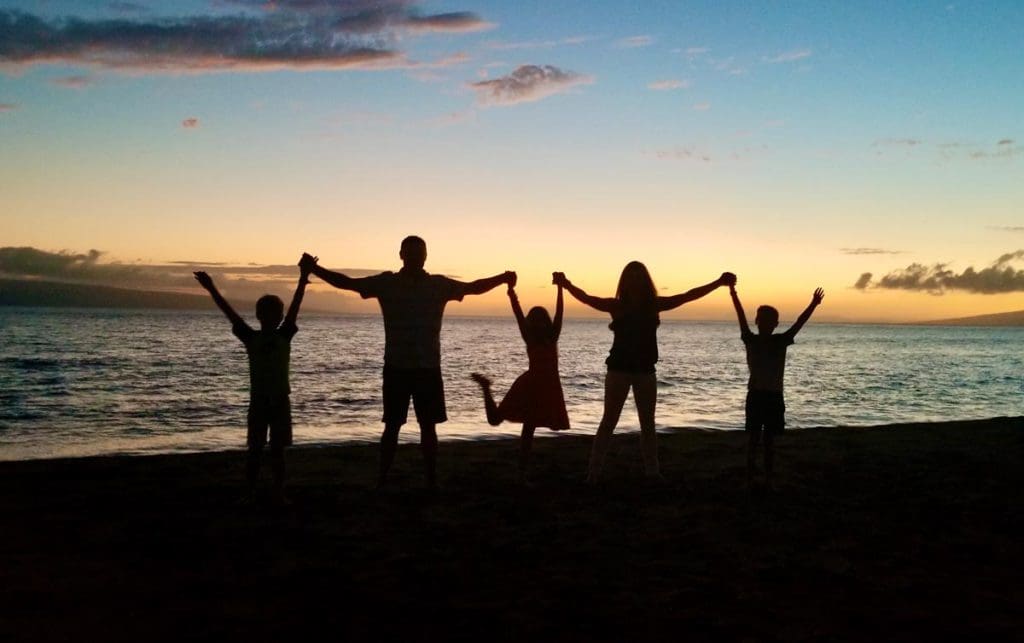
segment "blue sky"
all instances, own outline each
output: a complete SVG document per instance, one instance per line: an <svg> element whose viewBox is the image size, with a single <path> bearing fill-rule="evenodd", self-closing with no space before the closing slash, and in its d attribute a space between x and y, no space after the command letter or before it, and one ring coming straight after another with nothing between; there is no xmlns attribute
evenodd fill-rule
<svg viewBox="0 0 1024 643"><path fill-rule="evenodd" d="M1024 247L1020 157L1024 92L1019 40L1024 28L1024 4L1016 2L905 2L897 3L795 2L325 2L322 14L295 12L301 27L278 27L290 2L272 12L257 2L0 2L10 32L0 40L0 204L5 245L74 252L99 249L107 261L155 263L179 260L286 263L303 250L317 251L328 265L364 269L393 268L396 243L406 232L427 231L432 270L474 277L514 267L547 299L545 275L560 268L594 291L610 290L625 260L646 260L664 289L686 289L731 268L752 292L798 306L815 285L825 285L838 318L877 319L954 316L1024 307L1016 280L1005 291L881 287L879 277L917 265L978 272ZM328 19L384 15L386 26L341 32L333 42L387 51L386 63L338 65L338 57L305 69L294 58L267 56L219 68L226 46L199 38L189 49L155 39L126 43L111 21L165 27L205 18L244 16L309 42ZM53 42L14 46L13 18L28 15L54 29ZM75 38L99 38L113 53L97 57L74 48ZM866 271L875 275L868 288L850 288ZM725 302L715 302L702 315L728 313ZM191 57L205 46L216 55Z"/></svg>

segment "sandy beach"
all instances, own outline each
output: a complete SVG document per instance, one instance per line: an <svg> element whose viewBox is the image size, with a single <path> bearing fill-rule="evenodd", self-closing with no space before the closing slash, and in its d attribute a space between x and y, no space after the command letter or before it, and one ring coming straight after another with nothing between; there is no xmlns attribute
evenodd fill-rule
<svg viewBox="0 0 1024 643"><path fill-rule="evenodd" d="M319 634L342 640L803 640L930 639L1011 640L1024 628L1024 538L1024 417L962 422L790 431L778 445L778 490L745 490L743 433L676 430L659 437L666 484L647 484L641 476L638 435L617 435L600 488L582 484L590 439L562 435L535 443L535 487L515 485L515 441L441 443L441 493L432 497L422 491L420 457L415 445L400 448L390 488L375 492L376 446L294 448L289 452L291 508L237 505L243 494L243 452L0 463L0 620L5 640L275 640Z"/></svg>

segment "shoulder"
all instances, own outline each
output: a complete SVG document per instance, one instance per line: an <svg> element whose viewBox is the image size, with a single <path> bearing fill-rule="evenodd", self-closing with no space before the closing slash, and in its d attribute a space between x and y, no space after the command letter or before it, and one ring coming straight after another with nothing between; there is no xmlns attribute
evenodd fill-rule
<svg viewBox="0 0 1024 643"><path fill-rule="evenodd" d="M246 322L240 320L240 321L232 325L232 333L244 343L248 343L255 332Z"/></svg>
<svg viewBox="0 0 1024 643"><path fill-rule="evenodd" d="M283 338L290 341L299 330L297 326L294 322L289 322L285 321L277 330L277 334Z"/></svg>

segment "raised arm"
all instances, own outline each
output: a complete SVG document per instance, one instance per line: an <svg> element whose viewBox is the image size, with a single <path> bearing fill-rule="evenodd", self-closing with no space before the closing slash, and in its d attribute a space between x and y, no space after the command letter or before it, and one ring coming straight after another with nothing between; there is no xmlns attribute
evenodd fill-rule
<svg viewBox="0 0 1024 643"><path fill-rule="evenodd" d="M717 280L677 295L665 297L658 297L658 307L659 311L666 311L703 297L721 286L735 284L736 278L733 273L725 272Z"/></svg>
<svg viewBox="0 0 1024 643"><path fill-rule="evenodd" d="M232 324L232 325L245 324L244 321L224 298L220 293L214 284L212 279L205 271L198 271L194 273L195 278L202 287L207 290L216 304Z"/></svg>
<svg viewBox="0 0 1024 643"><path fill-rule="evenodd" d="M305 289L309 281L309 275L316 264L317 258L304 254L299 263L300 271L300 275L296 289L284 321L284 325L295 327L298 313L304 296Z"/></svg>
<svg viewBox="0 0 1024 643"><path fill-rule="evenodd" d="M477 280L465 284L464 293L468 295L478 295L483 294L504 283L514 286L516 276L513 271L506 271L504 273L490 277Z"/></svg>
<svg viewBox="0 0 1024 643"><path fill-rule="evenodd" d="M610 313L614 308L616 300L613 298L602 298L590 295L580 288L572 284L563 272L555 272L553 275L553 282L557 285L566 290L575 298L579 301L597 310Z"/></svg>
<svg viewBox="0 0 1024 643"><path fill-rule="evenodd" d="M556 342L560 335L563 320L564 304L563 287L558 284L555 315L553 321L553 338Z"/></svg>
<svg viewBox="0 0 1024 643"><path fill-rule="evenodd" d="M747 335L751 334L745 312L739 299L734 285L730 285L730 294L736 313L742 335Z"/></svg>
<svg viewBox="0 0 1024 643"><path fill-rule="evenodd" d="M793 325L785 332L792 337L796 335L803 326L809 319L818 305L820 305L824 297L824 293L823 289L819 287L813 293L811 302L808 306L801 314Z"/></svg>
<svg viewBox="0 0 1024 643"><path fill-rule="evenodd" d="M509 285L508 292L507 292L514 315L516 319L519 331L524 341L528 339L526 320L516 292L513 285Z"/></svg>
<svg viewBox="0 0 1024 643"><path fill-rule="evenodd" d="M352 278L338 272L331 271L318 265L317 258L307 253L304 253L300 262L300 266L304 262L310 265L309 272L329 284L337 288L356 291L360 291L362 279Z"/></svg>

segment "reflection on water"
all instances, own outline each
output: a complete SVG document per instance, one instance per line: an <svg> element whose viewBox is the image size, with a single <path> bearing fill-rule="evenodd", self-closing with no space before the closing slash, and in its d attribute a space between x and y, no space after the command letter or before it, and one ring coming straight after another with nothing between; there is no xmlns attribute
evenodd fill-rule
<svg viewBox="0 0 1024 643"><path fill-rule="evenodd" d="M0 308L0 459L100 454L194 451L244 447L248 379L245 352L218 312L64 310ZM1024 328L962 328L820 324L810 321L789 351L786 379L787 414L790 427L852 425L1024 415ZM378 440L380 430L380 375L383 351L383 327L379 318L303 315L292 353L292 402L297 444ZM746 372L743 350L735 323L664 322L660 328L658 425L734 429L742 427ZM443 362L450 421L439 428L443 439L480 439L518 434L518 425L487 426L478 389L467 377L474 370L492 376L499 397L527 365L525 349L512 318L474 319L448 317L442 334ZM592 434L600 418L605 357L612 340L606 321L569 320L559 341L562 376L573 433ZM632 403L627 401L619 428L630 431L638 426ZM403 441L418 440L415 423L403 429Z"/></svg>

